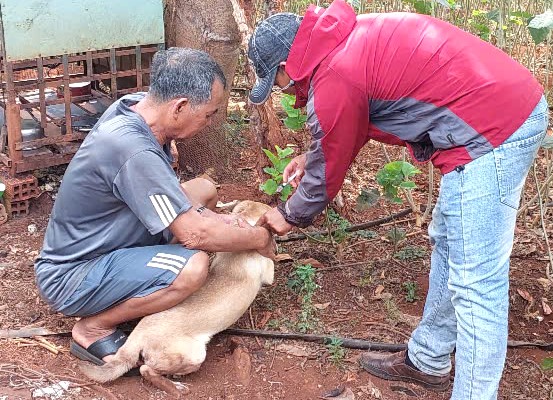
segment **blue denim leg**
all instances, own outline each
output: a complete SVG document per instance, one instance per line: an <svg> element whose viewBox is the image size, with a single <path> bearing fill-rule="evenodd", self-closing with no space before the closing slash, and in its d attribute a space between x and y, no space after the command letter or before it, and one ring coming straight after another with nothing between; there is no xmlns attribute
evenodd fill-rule
<svg viewBox="0 0 553 400"><path fill-rule="evenodd" d="M429 278L429 287L421 322L413 333L408 344L409 357L420 370L429 374L440 375L448 373L451 369L451 360L450 356L454 349L457 334L455 313L451 299L451 293L447 286L449 275L447 232L443 211L444 203L443 188L440 188L440 194L432 215L432 219L428 230L431 244L433 248L431 256L431 266Z"/></svg>
<svg viewBox="0 0 553 400"><path fill-rule="evenodd" d="M528 119L503 145L466 165L463 171L454 171L445 175L442 180L439 199L429 231L434 244L429 291L421 324L414 332L409 343L409 355L415 365L425 372L433 374L444 374L450 369L449 354L456 345L455 383L452 396L453 400L484 400L495 399L505 360L507 339L509 271L509 258L512 247L517 210L524 182L543 137L547 124L547 104L543 99Z"/></svg>

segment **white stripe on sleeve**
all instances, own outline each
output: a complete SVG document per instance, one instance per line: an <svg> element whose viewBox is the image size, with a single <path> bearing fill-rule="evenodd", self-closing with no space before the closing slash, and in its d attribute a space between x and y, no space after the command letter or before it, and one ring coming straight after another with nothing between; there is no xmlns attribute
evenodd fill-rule
<svg viewBox="0 0 553 400"><path fill-rule="evenodd" d="M170 223L166 215L160 206L156 197L157 196L149 196L150 199L154 207L164 226L167 227L171 224Z"/></svg>

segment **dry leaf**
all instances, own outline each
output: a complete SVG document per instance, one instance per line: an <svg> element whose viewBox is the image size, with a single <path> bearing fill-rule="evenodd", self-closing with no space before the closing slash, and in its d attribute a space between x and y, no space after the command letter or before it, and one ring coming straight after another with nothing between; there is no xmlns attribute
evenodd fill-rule
<svg viewBox="0 0 553 400"><path fill-rule="evenodd" d="M541 299L543 311L545 315L549 315L552 313L552 309L551 308L547 303L548 302L547 298L543 298Z"/></svg>
<svg viewBox="0 0 553 400"><path fill-rule="evenodd" d="M331 303L332 302L328 302L328 303L319 304L315 304L313 305L316 309L323 310L327 308Z"/></svg>
<svg viewBox="0 0 553 400"><path fill-rule="evenodd" d="M309 264L314 268L323 268L324 266L321 262L313 258L306 258L308 259L303 259L298 262L302 264L304 265Z"/></svg>
<svg viewBox="0 0 553 400"><path fill-rule="evenodd" d="M289 255L291 254L286 253L280 254L276 255L275 260L275 261L279 262L293 260L293 257Z"/></svg>
<svg viewBox="0 0 553 400"><path fill-rule="evenodd" d="M531 303L535 300L533 298L529 293L529 292L523 289L521 289L517 288L517 293L524 299L528 302Z"/></svg>
<svg viewBox="0 0 553 400"><path fill-rule="evenodd" d="M306 350L306 348L295 345L283 344L281 344L276 347L277 351L285 353L293 356L300 357L309 357L310 353Z"/></svg>
<svg viewBox="0 0 553 400"><path fill-rule="evenodd" d="M379 388L375 386L373 382L369 379L368 384L364 386L359 387L359 390L371 397L377 399L382 399L382 394Z"/></svg>
<svg viewBox="0 0 553 400"><path fill-rule="evenodd" d="M545 278L538 278L537 280L542 286L547 293L550 289L552 285L552 283L549 279Z"/></svg>
<svg viewBox="0 0 553 400"><path fill-rule="evenodd" d="M382 285L378 285L376 289L375 290L374 295L376 296L380 295L383 291L384 290L384 286Z"/></svg>
<svg viewBox="0 0 553 400"><path fill-rule="evenodd" d="M342 389L341 387L330 392L323 396L324 399L346 400L355 400L355 396L351 389L349 388Z"/></svg>

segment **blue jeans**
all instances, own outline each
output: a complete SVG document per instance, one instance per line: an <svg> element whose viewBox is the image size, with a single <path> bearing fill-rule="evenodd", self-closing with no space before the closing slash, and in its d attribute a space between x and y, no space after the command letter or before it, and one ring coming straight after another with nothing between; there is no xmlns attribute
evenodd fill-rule
<svg viewBox="0 0 553 400"><path fill-rule="evenodd" d="M524 183L546 131L548 116L547 103L543 97L526 122L504 143L492 151L467 164L463 170L455 170L443 176L439 196L429 228L432 249L429 289L421 322L412 335L408 345L409 358L421 371L434 375L448 374L451 369L450 355L455 348L455 378L452 400L485 400L496 399L507 351L509 290L509 259L512 249L517 211Z"/></svg>

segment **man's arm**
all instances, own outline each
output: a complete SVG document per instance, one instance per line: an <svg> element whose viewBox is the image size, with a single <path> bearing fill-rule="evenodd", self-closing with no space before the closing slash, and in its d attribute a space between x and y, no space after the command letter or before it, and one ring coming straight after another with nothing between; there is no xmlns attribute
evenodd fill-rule
<svg viewBox="0 0 553 400"><path fill-rule="evenodd" d="M313 137L313 141L307 155L304 175L297 189L287 202L279 205L278 210L288 225L304 227L310 225L315 217L322 212L328 203L335 197L341 186L348 169L360 149L368 141L369 107L367 94L349 81L332 70L329 69L315 76L312 83L313 87L308 106L308 126ZM264 220L271 218L274 222L265 223L262 225L281 234L286 227L274 210Z"/></svg>
<svg viewBox="0 0 553 400"><path fill-rule="evenodd" d="M266 257L274 257L274 244L272 236L268 230L262 227L240 226L236 226L230 225L219 219L208 215L202 216L195 207L179 215L172 223L169 228L179 243L188 248L214 252L220 251L229 252L251 250L256 250Z"/></svg>

